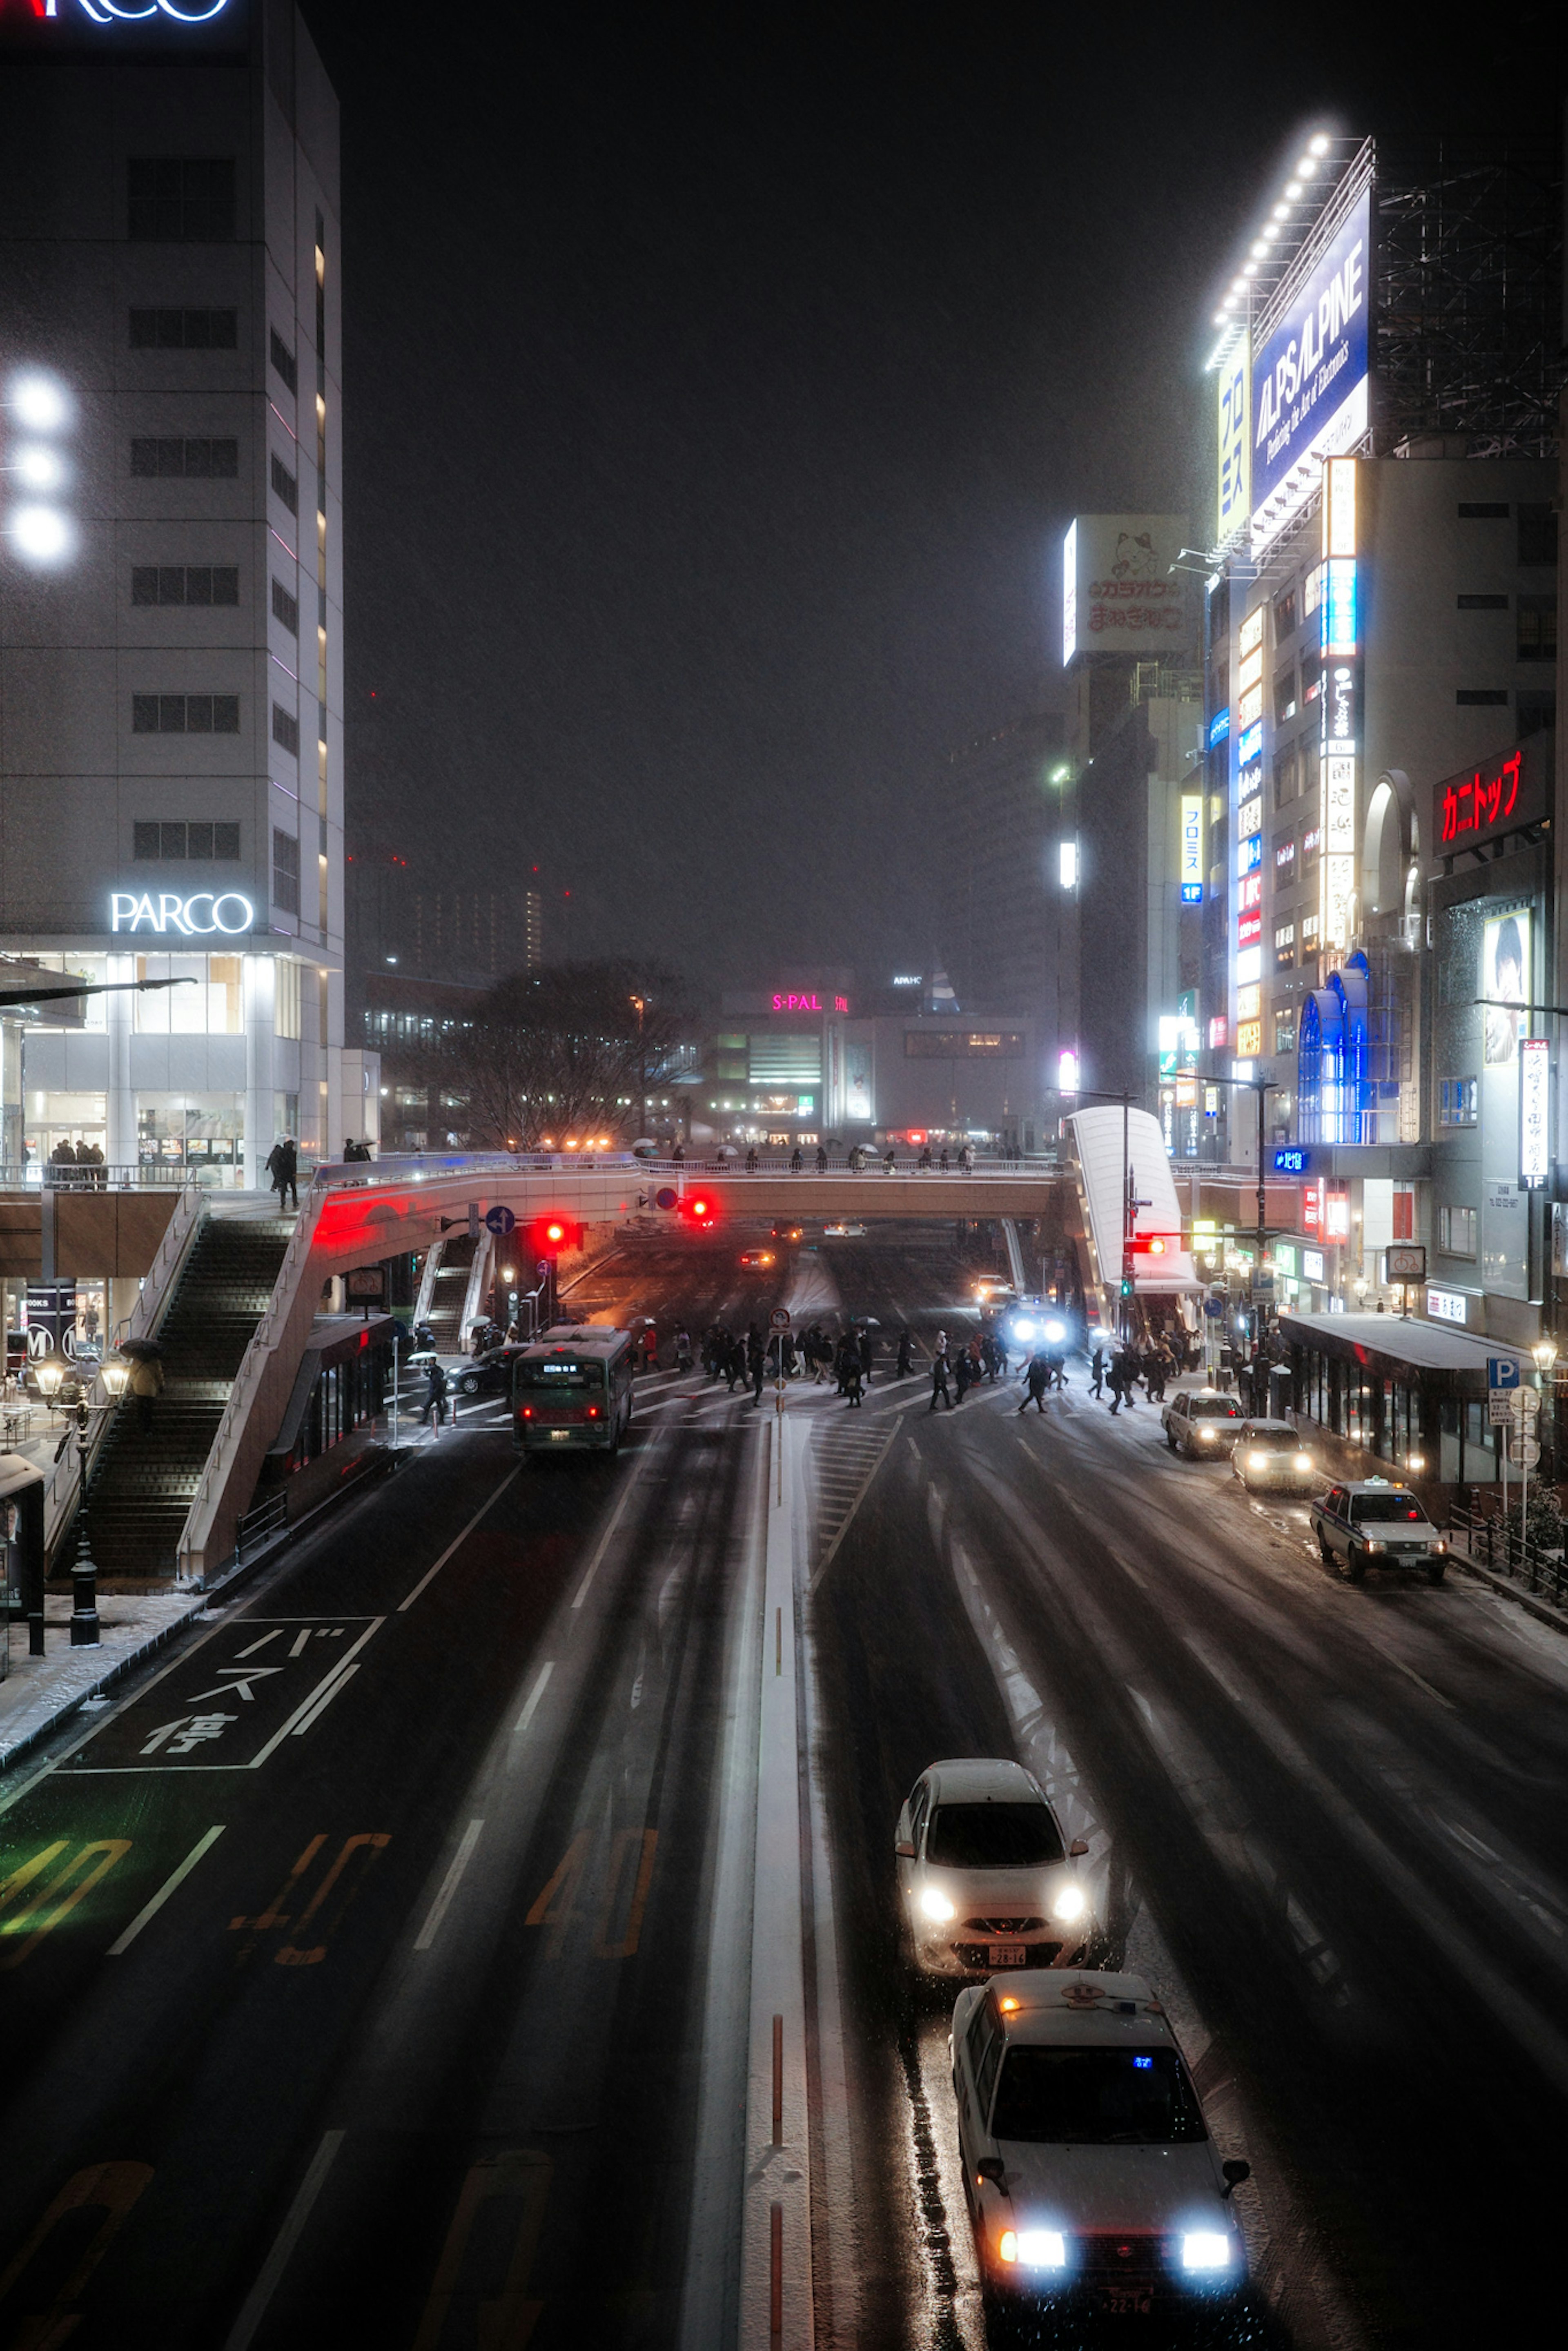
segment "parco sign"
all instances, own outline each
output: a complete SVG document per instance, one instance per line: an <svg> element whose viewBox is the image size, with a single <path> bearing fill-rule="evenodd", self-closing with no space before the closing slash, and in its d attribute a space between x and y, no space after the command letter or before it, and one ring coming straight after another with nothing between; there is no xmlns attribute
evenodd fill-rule
<svg viewBox="0 0 1568 2351"><path fill-rule="evenodd" d="M67 0L63 10L58 0L27 0L35 17L52 19L66 12L74 16L78 7L93 22L105 26L117 21L131 22L144 21L161 16L181 23L195 25L204 23L222 14L229 0Z"/></svg>
<svg viewBox="0 0 1568 2351"><path fill-rule="evenodd" d="M186 936L213 935L239 935L252 931L256 913L252 901L235 891L223 893L198 893L185 898L172 893L139 893L115 892L110 896L111 932L151 930L162 935L171 930Z"/></svg>

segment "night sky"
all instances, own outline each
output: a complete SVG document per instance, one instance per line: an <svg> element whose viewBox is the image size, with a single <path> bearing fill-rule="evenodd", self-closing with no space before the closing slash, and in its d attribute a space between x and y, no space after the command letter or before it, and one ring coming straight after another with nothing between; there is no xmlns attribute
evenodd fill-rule
<svg viewBox="0 0 1568 2351"><path fill-rule="evenodd" d="M1207 539L1210 309L1263 196L1305 130L1549 131L1562 43L1556 10L1490 17L1483 58L1468 39L1412 68L1407 7L1333 16L1223 8L625 11L371 6L368 0L303 0L342 101L350 843L361 854L392 849L439 886L475 887L542 869L553 954L652 953L702 986L760 982L789 962L855 963L868 978L933 959L942 883L938 833L948 751L1060 693L1057 549L1074 510L1186 510Z"/></svg>

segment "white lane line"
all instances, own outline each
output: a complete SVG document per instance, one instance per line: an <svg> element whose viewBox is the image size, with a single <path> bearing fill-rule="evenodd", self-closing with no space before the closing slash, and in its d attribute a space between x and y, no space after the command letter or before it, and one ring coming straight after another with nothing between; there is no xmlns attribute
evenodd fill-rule
<svg viewBox="0 0 1568 2351"><path fill-rule="evenodd" d="M217 1824L208 1829L192 1850L152 1896L119 1938L110 1948L106 1956L120 1956L126 1950L191 1873L224 1832L224 1824Z"/></svg>
<svg viewBox="0 0 1568 2351"><path fill-rule="evenodd" d="M283 1628L279 1626L275 1626L259 1639L236 1654L238 1659L244 1659L255 1654L268 1644L273 1639L278 1637Z"/></svg>
<svg viewBox="0 0 1568 2351"><path fill-rule="evenodd" d="M404 1613L411 1607L520 1472L521 1463L516 1464L454 1541L434 1562L399 1605L399 1613Z"/></svg>
<svg viewBox="0 0 1568 2351"><path fill-rule="evenodd" d="M543 1666L513 1728L508 1745L507 1766L509 1770L516 1762L520 1748L553 1670L553 1661L547 1661Z"/></svg>
<svg viewBox="0 0 1568 2351"><path fill-rule="evenodd" d="M341 2128L326 2132L263 2267L225 2343L224 2351L248 2351L326 2179L346 2133Z"/></svg>
<svg viewBox="0 0 1568 2351"><path fill-rule="evenodd" d="M611 1541L632 1498L635 1481L630 1479L590 1562L571 1604L573 1612L580 1608L586 1596Z"/></svg>
<svg viewBox="0 0 1568 2351"><path fill-rule="evenodd" d="M483 1818L473 1818L469 1823L455 1855L413 1945L415 1951L423 1951L430 1949L476 1845L484 1824Z"/></svg>
<svg viewBox="0 0 1568 2351"><path fill-rule="evenodd" d="M360 1669L357 1662L346 1665L320 1693L309 1709L293 1727L292 1736L301 1736L311 1727Z"/></svg>

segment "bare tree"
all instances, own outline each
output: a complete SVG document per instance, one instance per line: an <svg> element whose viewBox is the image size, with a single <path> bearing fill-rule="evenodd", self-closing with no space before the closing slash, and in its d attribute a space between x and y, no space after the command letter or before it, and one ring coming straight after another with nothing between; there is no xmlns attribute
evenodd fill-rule
<svg viewBox="0 0 1568 2351"><path fill-rule="evenodd" d="M476 1147L530 1149L544 1142L605 1136L624 1144L643 1133L643 1096L664 1069L689 1019L682 990L670 975L621 960L562 966L515 976L498 984L467 1019L452 1027L433 1047L432 1078L465 1103L469 1144Z"/></svg>

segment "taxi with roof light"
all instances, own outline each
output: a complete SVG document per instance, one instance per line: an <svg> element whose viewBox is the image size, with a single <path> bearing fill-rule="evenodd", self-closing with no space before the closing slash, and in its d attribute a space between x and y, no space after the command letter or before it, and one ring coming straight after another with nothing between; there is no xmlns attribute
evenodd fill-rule
<svg viewBox="0 0 1568 2351"><path fill-rule="evenodd" d="M917 1780L899 1814L894 1847L905 1947L918 1971L930 1975L963 1978L1004 1970L1073 1965L1083 1956L1095 1925L1092 1902L1076 1865L1089 1849L1083 1840L1065 1841L1054 1812L1035 1778L1016 1761L1000 1759L952 1759L935 1762Z"/></svg>
<svg viewBox="0 0 1568 2351"><path fill-rule="evenodd" d="M1192 1459L1222 1458L1234 1447L1244 1416L1237 1396L1218 1389L1200 1388L1175 1392L1162 1409L1162 1425L1169 1448Z"/></svg>
<svg viewBox="0 0 1568 2351"><path fill-rule="evenodd" d="M1184 2307L1236 2297L1246 2284L1246 2253L1232 2196L1251 2168L1242 2158L1221 2159L1208 2133L1195 2086L1161 2003L1142 1977L1104 1971L1030 1972L965 1990L956 2001L949 2043L966 2197L988 2304L1027 2304L1108 2317L1177 2316Z"/></svg>
<svg viewBox="0 0 1568 2351"><path fill-rule="evenodd" d="M1377 1478L1333 1486L1311 1506L1310 1520L1325 1566L1343 1565L1347 1581L1363 1582L1369 1567L1415 1566L1422 1569L1429 1584L1441 1583L1447 1567L1447 1539L1428 1516L1418 1497L1408 1489Z"/></svg>

